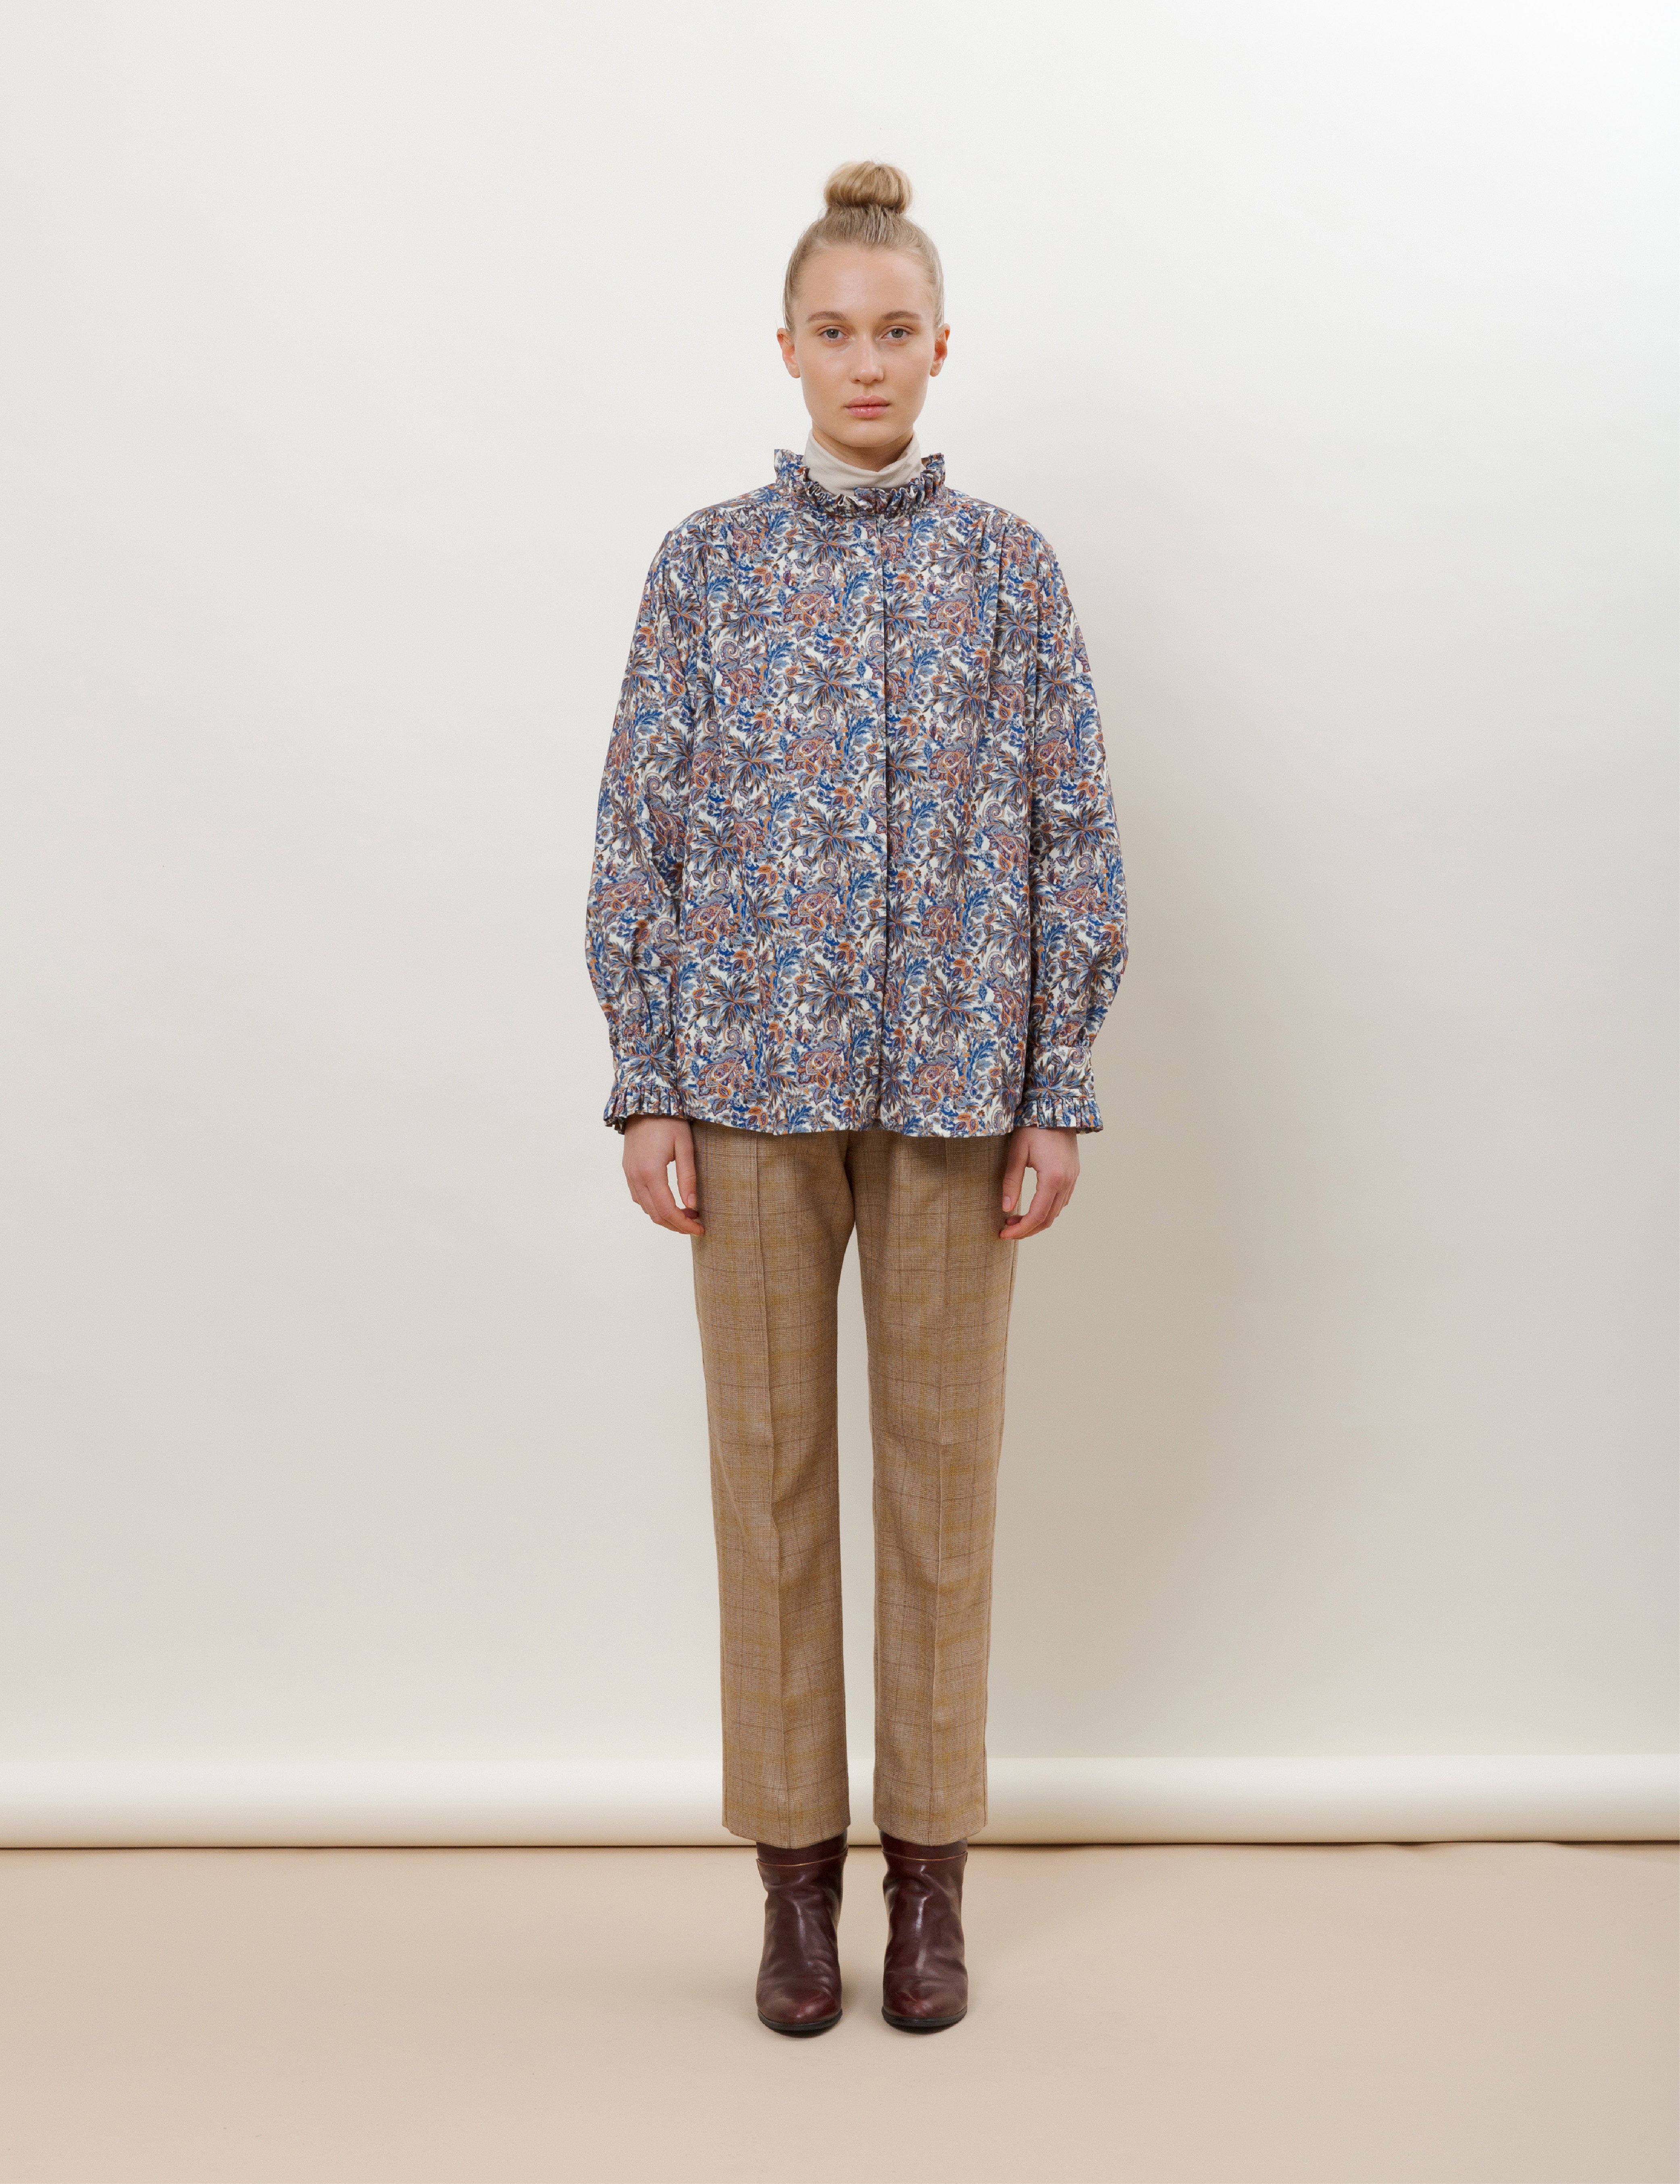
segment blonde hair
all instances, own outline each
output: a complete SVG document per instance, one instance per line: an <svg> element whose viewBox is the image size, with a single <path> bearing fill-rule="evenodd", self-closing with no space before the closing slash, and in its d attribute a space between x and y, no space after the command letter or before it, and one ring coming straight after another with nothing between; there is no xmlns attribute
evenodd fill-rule
<svg viewBox="0 0 1680 2184"><path fill-rule="evenodd" d="M824 248L852 246L898 251L918 259L926 272L932 294L934 322L942 323L944 306L943 269L937 251L925 231L904 216L913 195L908 176L895 167L865 160L844 164L832 173L824 189L826 211L803 232L789 258L785 280L783 298L784 324L793 332L794 297L808 259Z"/></svg>

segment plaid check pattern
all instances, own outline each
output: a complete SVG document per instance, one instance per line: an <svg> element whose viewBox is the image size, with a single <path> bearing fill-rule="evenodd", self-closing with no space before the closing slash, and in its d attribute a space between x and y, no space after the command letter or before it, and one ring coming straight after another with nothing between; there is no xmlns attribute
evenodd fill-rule
<svg viewBox="0 0 1680 2184"><path fill-rule="evenodd" d="M1016 1246L998 1238L1005 1138L910 1137L879 1129L775 1134L693 1123L704 1235L692 1247L706 1382L720 1583L726 1829L775 1846L799 1847L836 1835L848 1823L840 1584L836 1368L837 1285L849 1236L856 1228L869 1346L876 1550L876 1819L883 1830L915 1842L945 1843L975 1832L986 1819L985 1721L996 1478L1003 1424L1006 1342Z"/></svg>

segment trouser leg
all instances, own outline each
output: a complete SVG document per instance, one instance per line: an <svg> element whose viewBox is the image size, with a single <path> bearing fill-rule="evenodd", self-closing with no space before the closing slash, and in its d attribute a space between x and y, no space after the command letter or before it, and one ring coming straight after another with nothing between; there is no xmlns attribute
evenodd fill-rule
<svg viewBox="0 0 1680 2184"><path fill-rule="evenodd" d="M801 1847L839 1834L848 1821L841 1611L836 1391L837 1293L854 1213L843 1133L779 1137L697 1123L693 1127L703 1235L693 1242L694 1279L706 1382L720 1601L726 1828L765 1845Z"/></svg>
<svg viewBox="0 0 1680 2184"><path fill-rule="evenodd" d="M870 1356L876 1554L876 1819L882 1831L915 1844L947 1844L978 1830L986 1817L985 1729L996 1478L1003 1427L1005 1350L1016 1246L999 1240L1001 1181L1007 1139L922 1139L872 1130L854 1138L850 1156Z"/></svg>

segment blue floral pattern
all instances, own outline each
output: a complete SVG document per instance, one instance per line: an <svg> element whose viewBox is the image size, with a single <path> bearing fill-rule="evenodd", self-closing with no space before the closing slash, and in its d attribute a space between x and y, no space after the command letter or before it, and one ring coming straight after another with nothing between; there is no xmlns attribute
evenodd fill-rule
<svg viewBox="0 0 1680 2184"><path fill-rule="evenodd" d="M942 457L893 490L833 496L782 450L772 485L697 513L667 536L647 581L603 780L587 928L590 972L609 1026L615 1077L606 1120L670 1114L776 1134L869 1128L954 1138L1003 1134L1022 1123L1100 1129L1089 1054L1126 961L1126 896L1120 849L1088 662L1056 560L1042 537L1019 518L945 486Z"/></svg>

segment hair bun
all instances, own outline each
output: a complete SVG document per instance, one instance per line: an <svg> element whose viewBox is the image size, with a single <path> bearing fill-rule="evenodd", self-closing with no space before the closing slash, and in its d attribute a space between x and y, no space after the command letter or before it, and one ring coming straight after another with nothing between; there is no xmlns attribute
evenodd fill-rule
<svg viewBox="0 0 1680 2184"><path fill-rule="evenodd" d="M791 333L795 328L796 297L804 268L814 253L833 248L882 249L904 254L919 262L928 280L935 322L943 322L944 305L943 276L937 249L925 232L905 216L913 195L908 176L897 167L871 160L841 164L829 177L825 188L826 210L804 231L789 259L782 291L783 328Z"/></svg>
<svg viewBox="0 0 1680 2184"><path fill-rule="evenodd" d="M855 161L841 165L831 175L825 187L825 201L828 210L877 206L890 213L904 214L910 205L912 192L909 176L895 166L869 161Z"/></svg>

